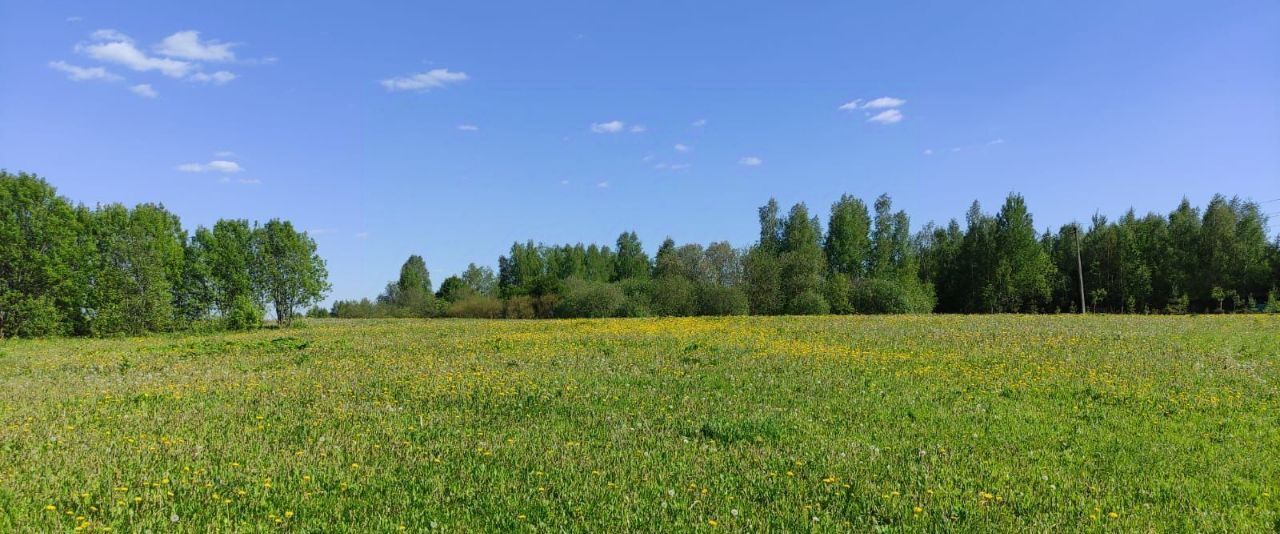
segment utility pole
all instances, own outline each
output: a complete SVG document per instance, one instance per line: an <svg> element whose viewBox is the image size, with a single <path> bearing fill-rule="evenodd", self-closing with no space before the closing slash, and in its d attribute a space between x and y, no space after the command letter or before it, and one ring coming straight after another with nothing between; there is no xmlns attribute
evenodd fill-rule
<svg viewBox="0 0 1280 534"><path fill-rule="evenodd" d="M1085 294L1083 278L1083 272L1081 255L1080 236L1080 227L1077 222L1074 226L1076 240L1078 275L1081 300L1081 313L1082 315L1086 314L1087 306L1085 300Z"/></svg>

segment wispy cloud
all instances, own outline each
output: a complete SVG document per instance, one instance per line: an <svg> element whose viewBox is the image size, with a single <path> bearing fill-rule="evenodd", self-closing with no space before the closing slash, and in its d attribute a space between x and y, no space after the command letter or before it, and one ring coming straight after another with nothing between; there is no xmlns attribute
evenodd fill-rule
<svg viewBox="0 0 1280 534"><path fill-rule="evenodd" d="M70 16L65 18L65 21L71 23L79 22L83 20L83 18L79 16Z"/></svg>
<svg viewBox="0 0 1280 534"><path fill-rule="evenodd" d="M680 143L678 143L673 147L675 151L680 152L687 152L692 149L688 146Z"/></svg>
<svg viewBox="0 0 1280 534"><path fill-rule="evenodd" d="M906 103L906 100L893 97L884 96L872 100L863 105L863 108L870 109L875 109L896 108L901 106Z"/></svg>
<svg viewBox="0 0 1280 534"><path fill-rule="evenodd" d="M364 232L358 232L354 234L354 237L358 239L367 239L370 235L370 233L366 231L362 231Z"/></svg>
<svg viewBox="0 0 1280 534"><path fill-rule="evenodd" d="M898 108L905 104L907 100L895 97L883 96L865 102L861 99L855 99L838 106L838 110L851 112L858 110L884 110L879 112L867 111L868 121L881 124L892 124L902 121L904 117Z"/></svg>
<svg viewBox="0 0 1280 534"><path fill-rule="evenodd" d="M739 164L746 166L758 166L762 165L763 161L760 157L754 156L746 156L739 159Z"/></svg>
<svg viewBox="0 0 1280 534"><path fill-rule="evenodd" d="M186 78L189 81L203 83L212 83L216 85L223 85L239 77L231 72L223 70L224 71L217 71L211 74L207 74L203 72L197 72Z"/></svg>
<svg viewBox="0 0 1280 534"><path fill-rule="evenodd" d="M474 132L481 130L478 126L470 124L461 124L457 126L457 129L461 131Z"/></svg>
<svg viewBox="0 0 1280 534"><path fill-rule="evenodd" d="M456 72L441 68L425 72L402 77L395 77L382 80L380 84L389 91L413 91L426 92L436 88L440 88L446 85L460 83L469 79L468 75L464 72Z"/></svg>
<svg viewBox="0 0 1280 534"><path fill-rule="evenodd" d="M637 124L630 127L629 131L632 133L642 133L647 131L647 127L641 124Z"/></svg>
<svg viewBox="0 0 1280 534"><path fill-rule="evenodd" d="M610 185L608 181L601 181L596 184L598 188L608 188Z"/></svg>
<svg viewBox="0 0 1280 534"><path fill-rule="evenodd" d="M158 92L149 84L138 84L130 87L130 91L137 95L147 98L155 98L158 96Z"/></svg>
<svg viewBox="0 0 1280 534"><path fill-rule="evenodd" d="M88 43L82 43L76 46L76 51L96 60L108 63L115 63L139 72L158 71L167 76L175 78L182 78L194 69L192 63L173 59L149 56L135 46L133 40L123 33L109 29L102 29L94 32L90 37L95 41Z"/></svg>
<svg viewBox="0 0 1280 534"><path fill-rule="evenodd" d="M176 167L177 171L198 173L209 172L234 173L242 172L244 169L236 162L225 160L215 160L205 163L188 163L182 164Z"/></svg>
<svg viewBox="0 0 1280 534"><path fill-rule="evenodd" d="M259 179L238 179L238 183L242 184L251 185L259 185L263 182Z"/></svg>
<svg viewBox="0 0 1280 534"><path fill-rule="evenodd" d="M619 120L613 120L607 122L591 124L590 128L593 133L617 133L622 131L626 124Z"/></svg>
<svg viewBox="0 0 1280 534"><path fill-rule="evenodd" d="M199 32L194 30L187 30L175 33L167 37L153 47L154 52L164 56L196 61L225 62L235 60L235 55L231 48L235 45L231 43L222 43L215 40L200 41Z"/></svg>
<svg viewBox="0 0 1280 534"><path fill-rule="evenodd" d="M872 116L866 121L883 124L892 124L900 122L903 118L902 113L896 109L888 109Z"/></svg>
<svg viewBox="0 0 1280 534"><path fill-rule="evenodd" d="M699 119L692 122L691 125L692 127L699 128L706 126L708 122L704 117L703 119Z"/></svg>
<svg viewBox="0 0 1280 534"><path fill-rule="evenodd" d="M106 81L116 81L121 79L121 77L112 73L101 67L83 67L67 63L64 61L53 61L48 64L50 68L66 73L71 81L99 80Z"/></svg>
<svg viewBox="0 0 1280 534"><path fill-rule="evenodd" d="M655 170L676 171L681 171L689 169L692 165L688 163L659 163L654 166Z"/></svg>

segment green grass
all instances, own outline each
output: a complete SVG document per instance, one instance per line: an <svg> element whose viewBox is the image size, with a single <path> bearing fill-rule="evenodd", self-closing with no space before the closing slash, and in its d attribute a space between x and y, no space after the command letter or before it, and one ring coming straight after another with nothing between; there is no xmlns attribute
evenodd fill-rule
<svg viewBox="0 0 1280 534"><path fill-rule="evenodd" d="M0 531L96 530L141 531L278 530L316 531L453 530L869 530L1106 530L1269 531L1280 526L1280 323L1276 316L1176 317L929 316L558 321L315 321L294 329L240 334L101 340L0 341Z"/></svg>

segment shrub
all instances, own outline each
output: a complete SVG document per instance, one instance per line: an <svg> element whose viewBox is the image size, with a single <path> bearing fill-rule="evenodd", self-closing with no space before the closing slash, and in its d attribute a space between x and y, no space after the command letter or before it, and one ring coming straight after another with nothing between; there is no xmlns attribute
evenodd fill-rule
<svg viewBox="0 0 1280 534"><path fill-rule="evenodd" d="M815 290L805 290L794 298L788 307L790 314L799 315L820 315L829 313L829 306L826 299L822 294Z"/></svg>
<svg viewBox="0 0 1280 534"><path fill-rule="evenodd" d="M747 296L741 289L734 287L727 287L716 284L704 284L698 287L698 312L702 315L718 316L739 315L746 315L749 311L749 306Z"/></svg>
<svg viewBox="0 0 1280 534"><path fill-rule="evenodd" d="M646 317L651 315L653 283L649 278L629 278L616 283L626 297L619 315L626 317Z"/></svg>
<svg viewBox="0 0 1280 534"><path fill-rule="evenodd" d="M852 283L847 275L839 273L835 273L829 279L826 285L826 296L830 309L830 313L837 314L849 314L855 312L850 302L850 295L852 291Z"/></svg>
<svg viewBox="0 0 1280 534"><path fill-rule="evenodd" d="M690 316L697 313L698 304L696 287L692 282L682 276L664 276L653 282L652 311L657 316Z"/></svg>
<svg viewBox="0 0 1280 534"><path fill-rule="evenodd" d="M621 314L626 301L626 297L621 288L613 284L572 279L565 282L563 296L555 306L555 315L559 317L571 317L594 318L613 317Z"/></svg>
<svg viewBox="0 0 1280 534"><path fill-rule="evenodd" d="M503 302L493 297L473 294L451 304L447 313L448 317L465 318L478 318L493 319L502 317L504 312Z"/></svg>
<svg viewBox="0 0 1280 534"><path fill-rule="evenodd" d="M934 297L931 286L913 281L904 281L881 279L863 279L853 283L850 293L850 303L855 313L876 314L927 313L932 311L934 304Z"/></svg>
<svg viewBox="0 0 1280 534"><path fill-rule="evenodd" d="M231 308L226 312L223 318L225 327L229 330L252 330L260 327L263 313L262 309L253 300L246 296L242 295L237 297L233 300Z"/></svg>
<svg viewBox="0 0 1280 534"><path fill-rule="evenodd" d="M322 307L317 305L310 308L306 313L306 317L311 318L326 318L330 317L329 311Z"/></svg>
<svg viewBox="0 0 1280 534"><path fill-rule="evenodd" d="M522 295L517 295L511 297L504 302L503 311L503 317L510 319L531 319L537 317L535 310L533 297Z"/></svg>

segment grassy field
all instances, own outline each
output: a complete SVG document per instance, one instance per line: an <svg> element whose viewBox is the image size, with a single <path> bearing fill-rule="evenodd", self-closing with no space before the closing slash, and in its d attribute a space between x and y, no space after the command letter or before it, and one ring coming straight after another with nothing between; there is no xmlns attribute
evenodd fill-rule
<svg viewBox="0 0 1280 534"><path fill-rule="evenodd" d="M0 531L99 530L133 531L284 530L308 531L481 530L868 530L1148 530L1269 531L1280 527L1280 323L1276 316L1188 317L929 316L538 321L315 321L294 329L227 335L0 342Z"/></svg>

